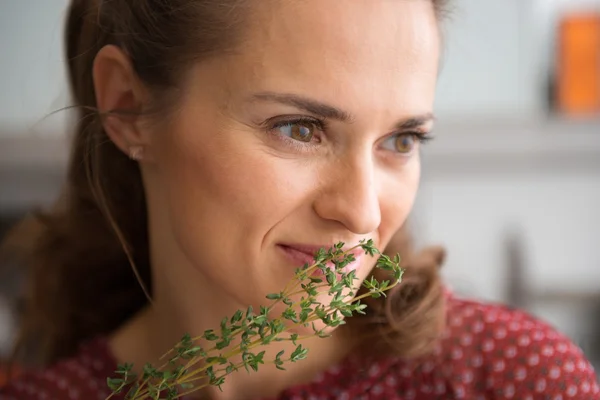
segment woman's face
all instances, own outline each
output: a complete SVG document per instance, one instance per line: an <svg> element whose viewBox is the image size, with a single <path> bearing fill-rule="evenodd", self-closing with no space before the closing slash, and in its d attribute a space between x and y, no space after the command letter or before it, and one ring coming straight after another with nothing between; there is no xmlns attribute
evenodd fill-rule
<svg viewBox="0 0 600 400"><path fill-rule="evenodd" d="M200 293L218 293L217 303L233 299L239 305L266 304L265 295L281 290L314 249L342 241L351 247L363 239L372 239L377 247L383 250L410 213L420 176L419 139L432 129L432 111L438 66L439 42L436 18L431 1L373 0L260 1L242 46L237 53L197 64L184 88L182 102L167 131L157 132L151 144L154 163L144 167L153 242L162 250L153 250L161 283L192 298ZM371 257L362 257L355 266L360 281L368 276L376 260Z"/></svg>

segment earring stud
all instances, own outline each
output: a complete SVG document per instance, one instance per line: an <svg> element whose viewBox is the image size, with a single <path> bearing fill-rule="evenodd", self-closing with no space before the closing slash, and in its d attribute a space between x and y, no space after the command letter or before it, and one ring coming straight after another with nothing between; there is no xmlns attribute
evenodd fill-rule
<svg viewBox="0 0 600 400"><path fill-rule="evenodd" d="M129 155L132 160L138 161L142 159L143 151L143 147L141 146L131 146L129 150Z"/></svg>

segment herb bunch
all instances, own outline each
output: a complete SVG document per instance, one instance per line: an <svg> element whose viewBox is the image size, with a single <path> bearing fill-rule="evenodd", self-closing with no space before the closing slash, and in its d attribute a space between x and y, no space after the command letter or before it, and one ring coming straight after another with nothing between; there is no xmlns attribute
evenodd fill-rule
<svg viewBox="0 0 600 400"><path fill-rule="evenodd" d="M271 304L256 311L250 306L245 311L239 310L232 316L223 318L218 330L208 330L196 337L187 334L169 351L161 357L163 364L159 366L144 365L140 376L133 372L133 364L120 364L112 377L106 379L112 393L108 398L125 393L126 400L152 399L177 399L209 386L221 387L230 373L243 369L249 372L258 370L261 364L271 363L283 371L286 363L299 361L307 357L308 350L298 342L311 337L327 338L326 328L318 329L313 322L322 321L326 327L334 328L344 324L344 318L359 314L365 314L366 305L360 301L367 297L379 298L400 282L403 271L399 266L400 258L397 254L393 259L376 249L372 240L364 241L348 250L343 250L344 243L337 243L328 250L321 249L315 254L313 265L306 264L295 271L295 276L281 292L266 295ZM373 277L362 282L365 292L357 296L354 283L357 278L354 271L344 272L344 267L356 260L352 251L360 247L368 256L379 256L375 267L388 271L391 279L380 282ZM289 355L282 350L273 359L265 360L265 351L260 349L271 342L291 341L296 348ZM288 331L300 326L313 328L313 334L303 336ZM284 310L277 318L271 315L275 306L282 303L286 306ZM329 304L323 304L316 299L326 293L331 299ZM200 346L201 342L209 345Z"/></svg>

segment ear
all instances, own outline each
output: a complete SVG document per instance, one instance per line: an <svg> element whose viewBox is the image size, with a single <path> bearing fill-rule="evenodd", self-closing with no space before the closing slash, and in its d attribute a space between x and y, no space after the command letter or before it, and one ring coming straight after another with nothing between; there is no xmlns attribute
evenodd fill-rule
<svg viewBox="0 0 600 400"><path fill-rule="evenodd" d="M152 160L150 142L150 132L144 128L139 114L143 109L149 97L143 85L139 80L132 66L128 56L118 47L113 45L107 45L100 50L95 58L93 68L93 77L97 107L102 117L102 124L108 136L115 145L132 159L148 161Z"/></svg>

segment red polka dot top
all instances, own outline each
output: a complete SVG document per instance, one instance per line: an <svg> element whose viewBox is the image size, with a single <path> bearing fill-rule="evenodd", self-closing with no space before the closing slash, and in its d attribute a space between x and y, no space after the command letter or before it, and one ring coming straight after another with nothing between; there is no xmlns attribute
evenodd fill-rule
<svg viewBox="0 0 600 400"><path fill-rule="evenodd" d="M407 361L392 357L386 359L369 360L350 357L342 363L319 374L309 383L287 389L274 400L401 400L466 399L470 400L499 399L532 400L600 400L598 380L593 368L578 348L569 339L541 321L523 312L499 305L487 304L448 295L448 325L441 342L432 355L417 361ZM104 339L97 339L84 344L78 354L47 369L25 373L0 390L0 400L67 400L71 399L104 400L108 395L106 376L112 376L117 363L110 353Z"/></svg>

